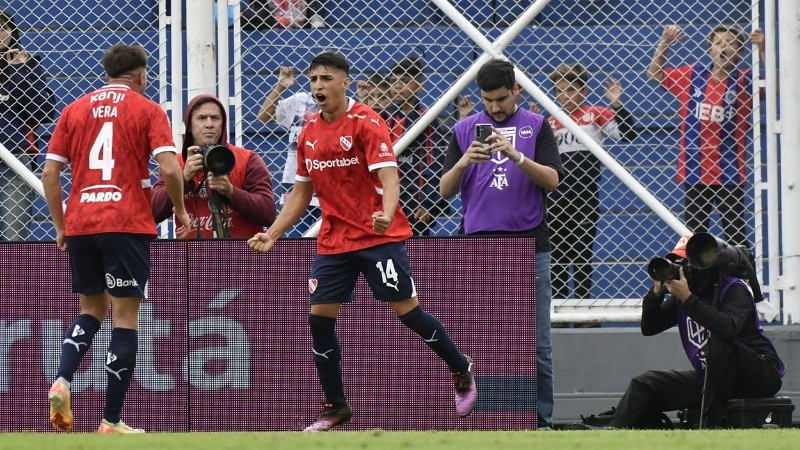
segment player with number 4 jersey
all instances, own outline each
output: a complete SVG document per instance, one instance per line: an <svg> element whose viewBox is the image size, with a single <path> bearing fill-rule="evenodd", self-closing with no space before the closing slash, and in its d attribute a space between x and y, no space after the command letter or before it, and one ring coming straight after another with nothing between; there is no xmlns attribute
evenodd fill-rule
<svg viewBox="0 0 800 450"><path fill-rule="evenodd" d="M71 382L111 307L113 324L105 362L107 382L104 412L97 432L119 434L139 433L144 431L127 425L121 420L121 411L134 371L138 349L138 314L150 273L150 241L156 234L154 219L151 215L149 161L151 154L155 157L173 203L176 220L183 224L185 237L192 227L183 200L183 179L167 118L160 106L142 96L146 86L147 55L141 47L118 44L105 51L102 61L108 81L107 85L78 99L63 110L51 139L42 176L45 195L56 233L56 244L60 250L69 252L73 291L79 294L80 314L67 329L62 343L57 377L48 393L51 423L58 431L73 431L74 421L71 406ZM60 173L68 163L71 167L72 185L66 211L62 208L63 196Z"/></svg>
<svg viewBox="0 0 800 450"><path fill-rule="evenodd" d="M124 84L108 84L78 99L63 110L50 142L47 159L71 164L73 183L67 211L80 211L80 214L66 214L66 236L111 232L119 232L155 235L156 230L150 207L150 182L149 162L151 154L155 156L163 152L176 153L173 137L165 112L160 106Z"/></svg>

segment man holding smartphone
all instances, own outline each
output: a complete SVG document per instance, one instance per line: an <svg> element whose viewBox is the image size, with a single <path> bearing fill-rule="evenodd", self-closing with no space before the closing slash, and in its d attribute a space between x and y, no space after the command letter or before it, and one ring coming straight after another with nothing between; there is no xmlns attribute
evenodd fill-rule
<svg viewBox="0 0 800 450"><path fill-rule="evenodd" d="M519 107L519 85L515 82L514 66L507 61L495 59L488 62L478 71L477 80L485 110L468 116L455 124L452 138L447 150L440 186L441 196L448 199L460 191L462 195L463 214L462 229L465 234L511 234L535 237L536 278L535 287L536 324L538 429L546 429L552 425L553 385L552 346L550 336L550 306L552 294L550 276L550 247L548 227L546 221L546 192L555 190L564 174L556 141L551 127L541 115ZM492 133L487 135L486 125L490 125Z"/></svg>

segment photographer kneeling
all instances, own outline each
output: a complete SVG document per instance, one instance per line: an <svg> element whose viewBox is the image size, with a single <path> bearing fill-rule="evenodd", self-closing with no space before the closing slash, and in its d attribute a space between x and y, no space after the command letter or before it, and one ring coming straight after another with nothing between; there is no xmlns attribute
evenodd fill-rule
<svg viewBox="0 0 800 450"><path fill-rule="evenodd" d="M760 301L760 290L745 250L736 251L719 241L719 246L733 256L737 264L730 264L731 260L719 261L714 237L701 232L693 243L686 235L666 257L673 264L666 273L653 270L655 259L647 269L657 281L643 299L641 329L644 336L651 336L678 325L683 346L694 370L647 371L633 378L617 406L610 426L618 428L654 428L663 412L691 408L702 409L701 428L727 428L727 403L730 398L749 398L772 397L779 391L785 368L759 322L754 296L742 278L743 267L749 269L755 284L756 297ZM696 253L691 244L701 242L706 245L711 238L711 247L706 246Z"/></svg>
<svg viewBox="0 0 800 450"><path fill-rule="evenodd" d="M183 170L185 203L197 238L249 238L271 225L275 218L276 211L270 174L262 158L253 151L232 145L228 142L227 115L221 101L212 95L202 94L194 98L187 107L184 122L188 132L184 136L179 162ZM167 194L163 180L159 178L152 190L152 212L157 223L172 217L172 204Z"/></svg>

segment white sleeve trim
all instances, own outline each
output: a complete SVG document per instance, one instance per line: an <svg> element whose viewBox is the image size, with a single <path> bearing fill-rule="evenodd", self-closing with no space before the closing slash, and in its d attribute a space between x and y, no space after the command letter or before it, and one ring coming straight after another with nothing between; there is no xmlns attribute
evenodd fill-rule
<svg viewBox="0 0 800 450"><path fill-rule="evenodd" d="M394 161L384 161L386 162L381 162L373 164L369 166L368 167L369 171L372 172L376 171L381 168L388 167L397 167L397 163Z"/></svg>
<svg viewBox="0 0 800 450"><path fill-rule="evenodd" d="M159 147L153 150L152 153L153 156L157 155L164 152L168 152L177 153L177 148L174 146L162 146L164 147Z"/></svg>
<svg viewBox="0 0 800 450"><path fill-rule="evenodd" d="M311 182L311 178L306 176L296 175L295 176L295 181L306 182Z"/></svg>
<svg viewBox="0 0 800 450"><path fill-rule="evenodd" d="M60 155L55 154L51 153L47 153L44 159L48 159L60 162L65 164L69 164L69 160L67 158Z"/></svg>

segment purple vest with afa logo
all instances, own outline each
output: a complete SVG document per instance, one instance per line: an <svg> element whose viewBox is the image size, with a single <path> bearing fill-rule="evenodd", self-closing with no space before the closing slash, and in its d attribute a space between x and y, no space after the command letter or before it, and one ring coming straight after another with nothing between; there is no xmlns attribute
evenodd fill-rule
<svg viewBox="0 0 800 450"><path fill-rule="evenodd" d="M514 232L531 230L540 224L544 218L546 191L530 180L516 163L499 152L495 152L489 161L483 164L471 164L466 170L461 186L464 231L468 234L479 232L496 231ZM541 115L532 112L521 107L503 123L499 123L483 112L476 113L458 122L453 129L462 155L475 139L475 124L490 124L508 139L514 148L525 155L528 159L534 159L536 154L536 141L544 119Z"/></svg>

